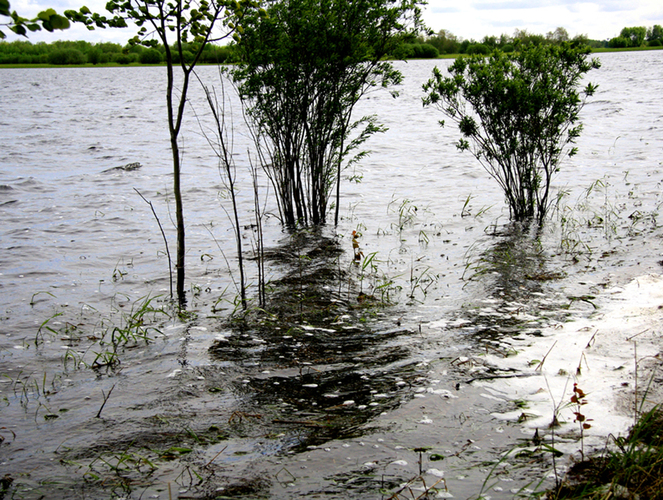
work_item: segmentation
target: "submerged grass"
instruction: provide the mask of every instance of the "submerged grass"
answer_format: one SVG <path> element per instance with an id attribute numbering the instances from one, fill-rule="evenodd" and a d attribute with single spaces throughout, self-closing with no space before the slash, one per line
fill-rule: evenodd
<path id="1" fill-rule="evenodd" d="M 131 348 L 143 343 L 147 345 L 162 335 L 159 325 L 165 319 L 169 319 L 173 317 L 166 307 L 154 304 L 160 297 L 147 295 L 134 301 L 118 302 L 113 304 L 110 314 L 105 317 L 91 307 L 93 314 L 91 318 L 82 313 L 80 317 L 63 323 L 51 321 L 63 315 L 60 310 L 41 324 L 34 339 L 34 345 L 38 348 L 44 343 L 47 337 L 64 341 L 67 349 L 63 357 L 63 365 L 65 373 L 71 368 L 114 368 L 122 362 L 120 355 L 124 349 Z M 90 324 L 94 320 L 97 324 Z"/>
<path id="2" fill-rule="evenodd" d="M 286 244 L 264 253 L 273 268 L 281 269 L 282 275 L 268 284 L 269 291 L 264 309 L 256 308 L 230 318 L 226 325 L 233 333 L 210 347 L 210 356 L 216 361 L 261 367 L 262 374 L 247 374 L 240 383 L 233 384 L 232 390 L 247 397 L 246 410 L 261 416 L 262 426 L 292 436 L 289 447 L 295 451 L 302 451 L 330 440 L 358 435 L 361 426 L 377 414 L 399 405 L 405 395 L 399 382 L 410 388 L 421 374 L 411 363 L 405 363 L 409 353 L 407 346 L 391 344 L 395 338 L 414 333 L 401 328 L 376 328 L 373 323 L 390 304 L 374 283 L 377 265 L 370 255 L 345 264 L 340 259 L 343 252 L 337 240 L 300 232 L 293 235 Z M 377 404 L 374 394 L 381 395 Z M 374 377 L 376 371 L 380 371 L 380 377 Z"/>

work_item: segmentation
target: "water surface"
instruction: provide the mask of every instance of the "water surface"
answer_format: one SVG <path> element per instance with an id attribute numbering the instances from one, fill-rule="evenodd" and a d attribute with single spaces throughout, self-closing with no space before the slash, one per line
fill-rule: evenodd
<path id="1" fill-rule="evenodd" d="M 268 277 L 275 285 L 314 271 L 329 280 L 325 297 L 334 307 L 313 322 L 240 331 L 224 321 L 234 309 L 236 262 L 226 190 L 215 157 L 191 111 L 182 135 L 184 203 L 187 228 L 187 283 L 193 316 L 184 321 L 157 314 L 155 342 L 129 344 L 115 370 L 85 368 L 101 349 L 94 337 L 133 313 L 151 295 L 154 306 L 166 308 L 169 285 L 166 251 L 153 212 L 134 190 L 151 200 L 174 249 L 172 181 L 165 116 L 163 68 L 9 69 L 1 70 L 0 165 L 0 362 L 2 407 L 0 475 L 13 477 L 16 498 L 166 497 L 222 494 L 241 497 L 381 498 L 424 470 L 428 486 L 444 476 L 450 494 L 459 499 L 478 494 L 490 470 L 482 465 L 531 436 L 531 427 L 494 416 L 516 408 L 515 398 L 489 394 L 476 378 L 499 373 L 485 353 L 510 353 L 510 338 L 539 333 L 571 319 L 591 318 L 608 288 L 660 270 L 660 191 L 663 144 L 663 52 L 601 54 L 602 68 L 589 74 L 599 90 L 583 110 L 584 131 L 578 143 L 579 154 L 564 164 L 555 182 L 560 204 L 541 238 L 511 229 L 499 188 L 470 155 L 456 151 L 457 131 L 437 125 L 442 116 L 421 106 L 421 86 L 439 60 L 396 63 L 406 77 L 398 99 L 377 91 L 358 105 L 358 116 L 373 114 L 390 129 L 367 143 L 372 152 L 343 185 L 340 227 L 324 233 L 331 243 L 323 248 L 314 239 L 292 241 L 281 230 L 264 181 L 266 245 L 283 258 L 269 260 Z M 229 87 L 243 224 L 252 224 L 252 190 L 247 176 L 250 140 Z M 502 473 L 490 496 L 507 498 L 542 474 L 537 465 Z M 353 229 L 365 256 L 376 252 L 373 264 L 362 271 L 351 265 Z M 208 132 L 209 118 L 200 90 L 193 89 L 189 105 Z M 387 298 L 395 304 L 389 307 L 356 308 L 359 294 Z M 219 87 L 217 68 L 200 68 L 201 79 Z M 135 161 L 143 167 L 133 171 L 111 170 Z M 243 241 L 249 249 L 255 236 L 249 229 Z M 549 456 L 536 461 L 547 472 Z"/>

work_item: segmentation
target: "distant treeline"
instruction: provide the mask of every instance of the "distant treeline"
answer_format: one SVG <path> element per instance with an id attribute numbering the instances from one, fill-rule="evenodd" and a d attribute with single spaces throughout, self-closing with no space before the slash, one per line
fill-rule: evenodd
<path id="1" fill-rule="evenodd" d="M 417 41 L 421 44 L 431 45 L 441 54 L 470 54 L 474 53 L 487 54 L 497 47 L 504 52 L 514 51 L 514 45 L 519 41 L 523 43 L 541 44 L 560 43 L 566 41 L 576 41 L 594 48 L 631 48 L 649 46 L 654 47 L 663 45 L 663 28 L 658 24 L 650 28 L 642 27 L 623 28 L 619 36 L 608 40 L 593 40 L 581 35 L 571 38 L 566 29 L 561 27 L 545 35 L 529 33 L 525 30 L 516 30 L 513 36 L 504 34 L 498 37 L 494 36 L 486 36 L 480 41 L 459 39 L 447 30 L 442 30 L 437 34 L 426 38 L 422 37 Z"/>
<path id="2" fill-rule="evenodd" d="M 518 43 L 547 44 L 561 43 L 567 41 L 576 41 L 594 48 L 626 48 L 663 46 L 663 27 L 656 25 L 650 28 L 642 27 L 624 27 L 618 37 L 603 41 L 593 40 L 581 35 L 571 38 L 565 28 L 559 28 L 544 35 L 529 33 L 525 30 L 516 30 L 514 35 L 486 36 L 481 41 L 460 39 L 447 30 L 443 30 L 432 36 L 422 36 L 403 43 L 392 54 L 393 59 L 435 58 L 447 54 L 487 54 L 496 48 L 506 52 L 511 52 Z M 0 64 L 42 64 L 61 65 L 104 64 L 113 63 L 125 65 L 133 63 L 148 64 L 158 64 L 164 61 L 165 48 L 148 48 L 138 45 L 122 45 L 114 43 L 92 43 L 84 41 L 58 41 L 50 43 L 41 42 L 34 44 L 28 41 L 16 41 L 10 42 L 0 41 Z M 200 62 L 214 64 L 238 62 L 238 56 L 234 45 L 220 46 L 208 44 L 202 54 Z M 195 51 L 193 47 L 184 50 L 184 57 L 192 59 Z"/>
<path id="3" fill-rule="evenodd" d="M 27 41 L 14 41 L 12 42 L 0 42 L 0 64 L 44 64 L 61 65 L 104 64 L 113 63 L 125 65 L 133 63 L 148 64 L 158 64 L 164 61 L 165 47 L 147 48 L 140 45 L 122 45 L 108 42 L 98 43 L 92 43 L 85 41 L 58 41 L 50 43 L 41 42 L 34 44 Z M 202 54 L 201 63 L 213 63 L 217 64 L 235 62 L 235 49 L 231 46 L 219 46 L 208 44 Z M 193 59 L 195 51 L 185 49 L 184 57 Z M 177 51 L 173 51 L 177 61 Z"/>

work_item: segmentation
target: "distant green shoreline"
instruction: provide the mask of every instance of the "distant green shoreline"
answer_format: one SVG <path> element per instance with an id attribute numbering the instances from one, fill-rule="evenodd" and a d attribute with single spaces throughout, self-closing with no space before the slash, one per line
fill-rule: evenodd
<path id="1" fill-rule="evenodd" d="M 592 48 L 592 53 L 617 52 L 645 51 L 662 50 L 663 46 L 647 46 L 643 47 L 619 48 Z"/>
<path id="2" fill-rule="evenodd" d="M 0 69 L 14 69 L 37 68 L 59 68 L 63 69 L 70 68 L 115 68 L 138 67 L 154 67 L 165 66 L 165 63 L 155 64 L 143 64 L 135 62 L 127 64 L 111 63 L 95 64 L 88 63 L 81 65 L 55 65 L 42 63 L 34 64 L 0 64 Z M 654 47 L 611 48 L 592 48 L 592 53 L 628 52 L 641 51 L 648 51 L 663 50 L 663 46 L 656 46 Z M 466 54 L 442 54 L 435 59 L 454 59 Z M 202 66 L 212 66 L 216 64 L 198 64 Z M 417 60 L 416 58 L 407 60 Z M 229 63 L 220 63 L 224 65 Z"/>

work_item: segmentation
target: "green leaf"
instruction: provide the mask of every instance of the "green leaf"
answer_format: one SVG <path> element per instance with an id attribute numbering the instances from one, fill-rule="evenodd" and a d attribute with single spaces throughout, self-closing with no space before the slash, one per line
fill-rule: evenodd
<path id="1" fill-rule="evenodd" d="M 19 25 L 10 26 L 10 29 L 15 33 L 21 36 L 26 36 L 27 33 L 25 28 L 24 26 L 19 24 Z"/>
<path id="2" fill-rule="evenodd" d="M 52 15 L 57 15 L 54 9 L 51 8 L 46 10 L 39 12 L 37 16 L 39 20 L 48 21 Z"/>
<path id="3" fill-rule="evenodd" d="M 10 4 L 8 0 L 0 0 L 0 15 L 6 16 L 10 16 Z"/>
<path id="4" fill-rule="evenodd" d="M 64 30 L 70 28 L 70 24 L 69 20 L 65 17 L 56 14 L 51 16 L 50 20 L 51 26 L 52 24 L 53 29 L 60 30 Z"/>

